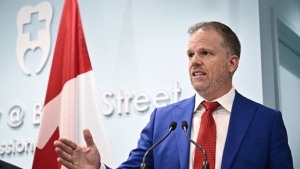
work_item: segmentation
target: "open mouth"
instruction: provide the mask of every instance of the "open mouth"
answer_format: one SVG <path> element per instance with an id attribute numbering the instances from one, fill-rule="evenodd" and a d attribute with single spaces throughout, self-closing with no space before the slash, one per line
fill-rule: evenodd
<path id="1" fill-rule="evenodd" d="M 193 72 L 193 76 L 198 76 L 207 75 L 205 74 L 207 73 L 203 72 L 199 71 L 201 72 Z"/>

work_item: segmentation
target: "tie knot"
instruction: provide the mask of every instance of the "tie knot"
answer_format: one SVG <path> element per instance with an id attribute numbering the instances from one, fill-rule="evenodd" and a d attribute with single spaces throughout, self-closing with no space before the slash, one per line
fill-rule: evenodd
<path id="1" fill-rule="evenodd" d="M 220 104 L 217 102 L 208 102 L 204 101 L 201 103 L 205 108 L 206 110 L 210 110 L 211 112 L 215 110 Z"/>

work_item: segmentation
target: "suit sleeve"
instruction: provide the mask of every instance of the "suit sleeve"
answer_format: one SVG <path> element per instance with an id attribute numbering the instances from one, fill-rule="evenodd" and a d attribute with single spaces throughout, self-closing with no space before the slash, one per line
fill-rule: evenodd
<path id="1" fill-rule="evenodd" d="M 268 161 L 269 165 L 268 169 L 293 169 L 293 163 L 291 153 L 291 151 L 288 144 L 288 139 L 286 129 L 280 112 L 278 112 L 274 121 L 270 143 L 269 152 L 270 150 Z"/>

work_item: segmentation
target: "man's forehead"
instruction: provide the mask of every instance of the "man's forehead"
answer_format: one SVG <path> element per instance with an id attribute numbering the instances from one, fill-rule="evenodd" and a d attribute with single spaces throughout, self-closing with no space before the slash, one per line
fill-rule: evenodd
<path id="1" fill-rule="evenodd" d="M 194 32 L 191 36 L 189 40 L 189 44 L 197 43 L 202 42 L 214 42 L 214 43 L 218 41 L 222 42 L 222 38 L 216 31 L 212 30 L 206 31 L 208 30 L 201 30 Z"/>

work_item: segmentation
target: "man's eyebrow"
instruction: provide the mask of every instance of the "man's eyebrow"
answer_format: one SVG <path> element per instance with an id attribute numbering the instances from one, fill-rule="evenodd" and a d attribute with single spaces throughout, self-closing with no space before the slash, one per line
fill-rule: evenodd
<path id="1" fill-rule="evenodd" d="M 196 48 L 196 51 L 204 51 L 213 52 L 214 51 L 213 48 L 205 47 L 199 47 L 201 48 Z"/>

